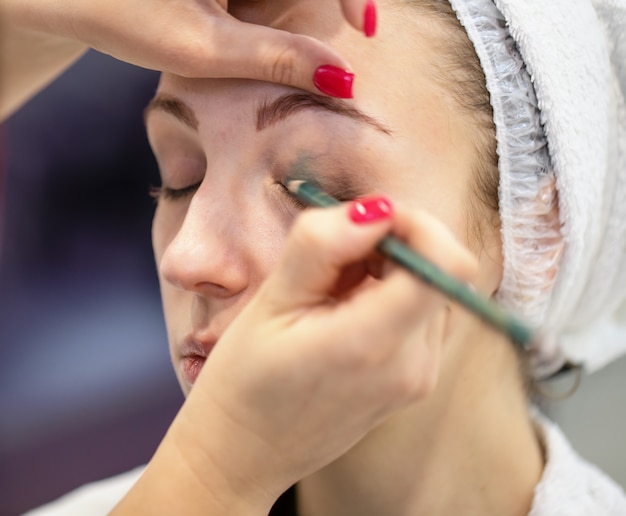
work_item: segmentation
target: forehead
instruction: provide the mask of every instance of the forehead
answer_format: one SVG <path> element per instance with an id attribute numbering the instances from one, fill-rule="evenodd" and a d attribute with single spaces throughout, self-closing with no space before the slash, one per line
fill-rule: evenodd
<path id="1" fill-rule="evenodd" d="M 233 2 L 232 11 L 243 19 L 317 37 L 330 44 L 348 60 L 355 75 L 353 106 L 377 119 L 382 120 L 393 131 L 393 135 L 400 145 L 405 144 L 407 155 L 417 153 L 422 160 L 440 161 L 442 154 L 461 153 L 462 142 L 471 139 L 475 130 L 459 113 L 456 105 L 433 78 L 434 66 L 441 57 L 438 45 L 442 44 L 441 31 L 433 27 L 434 21 L 412 9 L 385 4 L 379 5 L 379 29 L 375 38 L 369 40 L 345 22 L 336 0 L 327 2 L 262 0 L 258 2 Z M 261 101 L 300 91 L 286 86 L 244 79 L 190 79 L 164 74 L 161 79 L 159 93 L 173 94 L 192 107 L 201 125 L 212 125 L 213 137 L 240 124 L 254 125 L 255 113 Z"/>
<path id="2" fill-rule="evenodd" d="M 244 2 L 253 5 L 273 5 L 271 9 L 247 9 L 250 19 L 268 23 L 277 27 L 319 37 L 330 44 L 347 59 L 356 75 L 353 104 L 356 108 L 377 118 L 382 118 L 399 131 L 414 132 L 413 122 L 417 119 L 427 120 L 433 129 L 435 115 L 441 112 L 441 93 L 429 79 L 431 52 L 426 49 L 428 40 L 427 31 L 419 29 L 419 16 L 411 11 L 394 9 L 381 16 L 383 27 L 375 39 L 369 40 L 346 23 L 338 8 L 338 1 L 330 2 L 336 9 L 311 9 L 310 2 Z M 237 117 L 240 110 L 250 111 L 251 105 L 265 98 L 270 98 L 295 90 L 279 85 L 240 79 L 188 79 L 163 73 L 159 88 L 160 93 L 172 94 L 202 106 L 209 112 L 218 109 L 228 108 L 232 117 Z M 294 13 L 311 10 L 304 19 Z M 408 11 L 415 20 L 407 24 L 406 17 Z"/>

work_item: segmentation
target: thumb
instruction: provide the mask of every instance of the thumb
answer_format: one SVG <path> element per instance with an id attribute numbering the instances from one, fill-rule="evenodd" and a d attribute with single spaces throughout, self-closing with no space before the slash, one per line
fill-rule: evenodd
<path id="1" fill-rule="evenodd" d="M 375 219 L 370 218 L 366 224 L 357 224 L 351 218 L 356 206 L 363 206 L 364 200 L 331 208 L 305 210 L 294 224 L 285 244 L 284 251 L 273 273 L 269 276 L 264 289 L 266 294 L 264 301 L 279 313 L 310 307 L 327 302 L 343 269 L 349 265 L 364 260 L 371 255 L 380 239 L 392 228 L 392 212 L 390 202 L 380 198 L 373 198 L 369 203 L 378 203 L 383 208 Z"/>
<path id="2" fill-rule="evenodd" d="M 315 93 L 320 93 L 341 98 L 352 98 L 352 87 L 354 78 L 347 61 L 331 48 L 315 38 L 259 25 L 243 22 L 231 17 L 223 17 L 216 23 L 212 33 L 213 47 L 220 51 L 211 62 L 212 68 L 208 75 L 214 77 L 226 77 L 247 78 L 289 85 Z"/>

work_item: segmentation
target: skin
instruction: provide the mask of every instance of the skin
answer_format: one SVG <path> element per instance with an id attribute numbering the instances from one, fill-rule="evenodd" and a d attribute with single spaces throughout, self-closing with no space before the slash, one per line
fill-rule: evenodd
<path id="1" fill-rule="evenodd" d="M 512 344 L 399 269 L 381 265 L 372 252 L 378 238 L 391 229 L 441 268 L 492 296 L 500 282 L 502 263 L 498 233 L 492 225 L 477 243 L 468 224 L 475 128 L 429 76 L 441 41 L 435 25 L 407 10 L 380 5 L 380 34 L 374 42 L 357 37 L 328 2 L 259 2 L 233 11 L 241 19 L 318 37 L 334 46 L 353 63 L 359 78 L 353 105 L 391 128 L 391 134 L 325 110 L 303 110 L 259 132 L 255 126 L 258 105 L 295 89 L 244 80 L 191 80 L 164 73 L 158 94 L 184 103 L 198 124 L 195 130 L 161 107 L 149 110 L 146 127 L 167 188 L 187 190 L 184 196 L 160 198 L 152 229 L 173 366 L 188 399 L 140 482 L 117 510 L 130 512 L 151 496 L 162 499 L 179 477 L 187 480 L 169 500 L 173 507 L 211 514 L 265 514 L 280 493 L 296 482 L 300 515 L 528 514 L 543 467 L 542 451 L 527 413 L 527 404 Z M 383 194 L 394 200 L 396 215 L 366 226 L 349 222 L 346 207 L 306 211 L 300 217 L 280 185 L 293 162 L 304 155 L 324 186 L 331 191 L 348 182 L 351 195 Z M 183 368 L 183 341 L 189 336 L 201 341 L 218 341 L 194 384 Z M 474 260 L 464 248 L 475 249 Z"/>
<path id="2" fill-rule="evenodd" d="M 331 65 L 346 69 L 350 68 L 349 62 L 332 49 L 311 38 L 242 23 L 228 13 L 243 5 L 255 4 L 257 0 L 188 0 L 180 1 L 158 0 L 148 3 L 141 0 L 91 0 L 87 2 L 67 0 L 0 0 L 0 120 L 5 119 L 91 48 L 139 66 L 189 77 L 244 77 L 287 84 L 317 92 L 312 80 L 315 70 L 321 65 Z M 357 30 L 363 30 L 366 0 L 340 0 L 344 18 Z"/>

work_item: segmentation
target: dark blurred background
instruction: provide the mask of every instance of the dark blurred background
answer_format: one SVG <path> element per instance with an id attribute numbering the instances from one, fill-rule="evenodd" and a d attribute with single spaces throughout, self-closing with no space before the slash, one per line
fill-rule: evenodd
<path id="1" fill-rule="evenodd" d="M 51 500 L 84 483 L 122 472 L 148 461 L 183 400 L 170 365 L 150 240 L 150 227 L 154 206 L 147 194 L 150 184 L 158 184 L 158 173 L 144 134 L 142 111 L 156 89 L 158 75 L 91 52 L 0 128 L 0 516 L 14 515 Z M 581 454 L 599 465 L 624 486 L 626 480 L 626 358 L 584 380 L 578 392 L 566 401 L 545 404 L 545 408 L 561 425 Z"/>
<path id="2" fill-rule="evenodd" d="M 150 239 L 150 228 L 154 205 L 148 194 L 150 184 L 158 184 L 158 172 L 145 136 L 142 111 L 155 91 L 159 74 L 126 65 L 101 54 L 89 52 L 75 66 L 0 127 L 0 515 L 13 515 L 44 503 L 81 484 L 118 473 L 148 461 L 183 399 L 170 364 Z"/>

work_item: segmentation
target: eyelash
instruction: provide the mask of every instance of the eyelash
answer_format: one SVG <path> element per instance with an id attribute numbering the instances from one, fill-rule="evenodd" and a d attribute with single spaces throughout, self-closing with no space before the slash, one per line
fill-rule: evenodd
<path id="1" fill-rule="evenodd" d="M 151 186 L 150 188 L 149 195 L 157 201 L 162 200 L 169 200 L 174 201 L 183 199 L 194 194 L 202 183 L 198 182 L 189 186 L 179 189 L 162 186 Z"/>
<path id="2" fill-rule="evenodd" d="M 293 207 L 299 210 L 303 210 L 310 206 L 308 205 L 292 194 L 282 182 L 278 181 L 276 184 L 280 187 L 284 195 Z"/>
<path id="3" fill-rule="evenodd" d="M 283 192 L 288 199 L 291 204 L 296 208 L 301 210 L 311 207 L 302 201 L 288 190 L 288 189 L 282 182 L 278 181 L 277 183 L 281 188 Z M 346 190 L 340 193 L 336 193 L 331 191 L 327 191 L 331 196 L 341 202 L 347 202 L 351 201 L 360 197 L 358 194 L 350 189 L 351 190 Z"/>
<path id="4" fill-rule="evenodd" d="M 183 199 L 194 194 L 202 183 L 198 182 L 189 186 L 179 189 L 162 186 L 150 186 L 149 195 L 158 202 L 160 200 L 166 200 L 175 201 Z M 281 181 L 275 183 L 280 186 L 285 196 L 292 206 L 299 210 L 305 209 L 309 206 L 291 193 Z M 342 196 L 332 195 L 342 202 L 350 201 L 357 197 L 351 192 L 345 192 L 349 195 L 340 195 Z"/>

